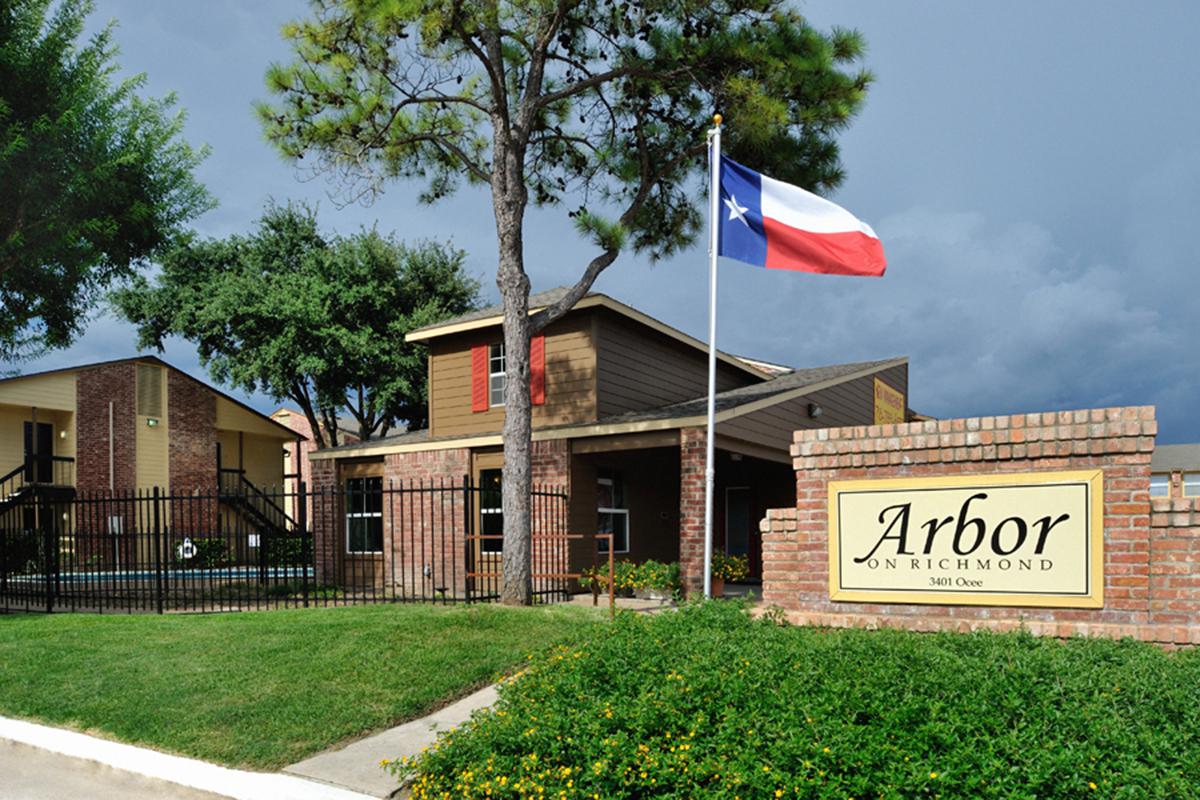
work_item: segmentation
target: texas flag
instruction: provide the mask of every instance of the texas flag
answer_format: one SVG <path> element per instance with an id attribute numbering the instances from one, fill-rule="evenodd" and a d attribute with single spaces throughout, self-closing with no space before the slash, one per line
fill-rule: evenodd
<path id="1" fill-rule="evenodd" d="M 872 228 L 839 206 L 805 190 L 762 175 L 727 158 L 722 158 L 720 172 L 719 255 L 768 268 L 843 275 L 882 276 L 887 268 L 882 245 Z"/>

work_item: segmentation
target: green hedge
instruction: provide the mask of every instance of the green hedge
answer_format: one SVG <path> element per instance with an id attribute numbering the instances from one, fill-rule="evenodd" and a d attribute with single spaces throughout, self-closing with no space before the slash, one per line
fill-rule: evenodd
<path id="1" fill-rule="evenodd" d="M 1200 651 L 1167 652 L 1131 641 L 1039 639 L 1026 634 L 925 634 L 792 628 L 750 619 L 736 603 L 711 602 L 656 616 L 622 615 L 585 645 L 535 657 L 516 681 L 504 686 L 498 706 L 443 738 L 416 763 L 392 765 L 397 773 L 415 775 L 414 797 L 695 798 L 1029 798 L 1200 798 Z"/>

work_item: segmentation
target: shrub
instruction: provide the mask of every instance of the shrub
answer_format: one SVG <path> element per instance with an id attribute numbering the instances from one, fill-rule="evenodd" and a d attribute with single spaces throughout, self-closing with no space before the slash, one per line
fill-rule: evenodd
<path id="1" fill-rule="evenodd" d="M 651 560 L 638 564 L 625 560 L 614 562 L 613 569 L 613 582 L 617 594 L 626 595 L 639 590 L 653 590 L 678 598 L 682 596 L 682 586 L 678 562 L 664 563 Z M 608 566 L 605 564 L 584 570 L 579 581 L 580 585 L 597 593 L 606 593 L 608 588 Z"/>
<path id="2" fill-rule="evenodd" d="M 265 560 L 268 566 L 292 566 L 307 565 L 312 563 L 312 537 L 304 534 L 284 536 L 264 535 Z"/>
<path id="3" fill-rule="evenodd" d="M 502 686 L 499 704 L 449 734 L 415 762 L 393 765 L 397 773 L 414 776 L 414 798 L 536 797 L 575 798 L 889 798 L 1200 798 L 1200 651 L 1169 653 L 1131 641 L 1038 639 L 1027 634 L 926 634 L 797 628 L 749 618 L 740 604 L 708 602 L 657 616 L 622 614 L 583 645 L 536 656 L 517 680 Z"/>
<path id="4" fill-rule="evenodd" d="M 182 543 L 178 544 L 174 550 L 175 561 L 177 566 L 190 569 L 209 569 L 227 566 L 231 563 L 230 544 L 222 538 L 191 538 L 192 555 L 189 559 L 184 556 L 185 551 Z"/>

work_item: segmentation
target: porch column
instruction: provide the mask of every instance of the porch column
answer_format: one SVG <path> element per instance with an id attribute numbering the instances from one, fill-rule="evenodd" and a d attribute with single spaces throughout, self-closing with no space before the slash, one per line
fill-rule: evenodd
<path id="1" fill-rule="evenodd" d="M 315 580 L 316 585 L 342 585 L 341 576 L 339 572 L 339 557 L 342 544 L 340 516 L 337 511 L 339 495 L 337 488 L 337 461 L 329 459 L 311 461 L 312 483 L 308 488 L 312 512 L 308 514 L 308 523 L 313 537 Z"/>
<path id="2" fill-rule="evenodd" d="M 706 430 L 702 427 L 680 428 L 680 531 L 679 554 L 681 579 L 686 593 L 690 595 L 703 593 L 705 484 Z"/>

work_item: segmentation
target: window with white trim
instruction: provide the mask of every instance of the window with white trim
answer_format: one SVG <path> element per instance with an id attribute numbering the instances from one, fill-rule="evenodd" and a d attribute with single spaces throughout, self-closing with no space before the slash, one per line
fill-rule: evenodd
<path id="1" fill-rule="evenodd" d="M 612 547 L 614 553 L 629 553 L 629 513 L 625 497 L 623 482 L 616 476 L 600 476 L 597 481 L 598 534 L 612 534 Z M 597 539 L 597 548 L 600 553 L 608 553 L 609 544 L 607 539 Z"/>
<path id="2" fill-rule="evenodd" d="M 501 553 L 503 549 L 503 539 L 494 537 L 503 537 L 502 483 L 502 469 L 486 469 L 480 471 L 479 511 L 480 517 L 480 533 L 485 537 L 480 540 L 480 552 L 485 553 Z"/>
<path id="3" fill-rule="evenodd" d="M 1182 487 L 1182 492 L 1184 497 L 1200 497 L 1200 472 L 1186 472 L 1183 474 Z"/>
<path id="4" fill-rule="evenodd" d="M 1156 473 L 1151 475 L 1150 482 L 1150 497 L 1165 497 L 1169 496 L 1170 484 L 1170 473 Z"/>
<path id="5" fill-rule="evenodd" d="M 383 494 L 381 477 L 359 477 L 347 479 L 345 483 L 346 497 L 346 517 L 347 554 L 364 554 L 383 553 L 383 517 L 382 510 Z"/>
<path id="6" fill-rule="evenodd" d="M 504 344 L 501 342 L 490 345 L 489 350 L 489 405 L 493 407 L 504 405 L 504 394 L 506 374 L 506 364 Z"/>

